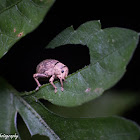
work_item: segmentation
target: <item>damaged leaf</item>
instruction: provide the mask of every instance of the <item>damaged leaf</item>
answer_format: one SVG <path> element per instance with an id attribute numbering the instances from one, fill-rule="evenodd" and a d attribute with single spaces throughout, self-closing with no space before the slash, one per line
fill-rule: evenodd
<path id="1" fill-rule="evenodd" d="M 21 125 L 22 124 L 17 124 L 17 114 L 19 113 L 28 129 L 29 132 L 31 136 L 38 137 L 38 135 L 43 136 L 44 139 L 48 139 L 53 140 L 59 140 L 59 139 L 63 140 L 68 139 L 66 140 L 88 139 L 103 139 L 108 140 L 114 138 L 114 135 L 116 140 L 124 139 L 131 140 L 135 140 L 139 138 L 140 136 L 140 130 L 138 125 L 133 122 L 126 119 L 124 119 L 120 117 L 108 117 L 86 118 L 72 118 L 66 118 L 58 116 L 51 112 L 39 101 L 38 101 L 32 96 L 29 97 L 27 96 L 23 98 L 19 96 L 19 93 L 12 88 L 6 81 L 1 78 L 0 79 L 0 85 L 3 85 L 0 89 L 0 97 L 1 95 L 0 101 L 1 105 L 0 106 L 0 133 L 3 134 L 17 134 L 19 139 L 24 140 L 26 136 L 20 134 L 17 125 Z M 32 138 L 27 138 L 30 139 Z"/>
<path id="2" fill-rule="evenodd" d="M 78 44 L 85 45 L 89 48 L 90 56 L 90 65 L 87 66 L 68 76 L 67 83 L 64 83 L 64 92 L 61 91 L 60 83 L 58 82 L 55 83 L 59 91 L 55 94 L 52 85 L 48 84 L 42 86 L 39 91 L 35 92 L 30 92 L 38 99 L 45 99 L 49 101 L 54 104 L 62 106 L 77 106 L 94 99 L 98 97 L 106 90 L 110 88 L 119 81 L 124 74 L 126 69 L 126 67 L 131 58 L 139 40 L 139 36 L 137 32 L 128 29 L 120 28 L 111 28 L 101 29 L 100 21 L 91 21 L 81 25 L 78 29 L 74 30 L 73 27 L 69 27 L 56 36 L 50 43 L 46 48 L 54 48 L 62 45 L 71 44 Z M 26 93 L 29 94 L 31 93 Z"/>

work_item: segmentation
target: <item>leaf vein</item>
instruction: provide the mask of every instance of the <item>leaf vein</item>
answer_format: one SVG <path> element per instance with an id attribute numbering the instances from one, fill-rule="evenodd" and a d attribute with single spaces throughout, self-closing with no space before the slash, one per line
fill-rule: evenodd
<path id="1" fill-rule="evenodd" d="M 15 5 L 15 7 L 20 16 L 24 18 L 28 23 L 29 24 L 33 27 L 34 26 L 31 21 L 31 19 L 30 19 L 22 12 L 21 11 L 18 7 L 18 5 Z"/>
<path id="2" fill-rule="evenodd" d="M 73 32 L 71 32 L 68 38 L 66 39 L 68 40 L 64 40 L 64 44 L 69 44 L 71 42 L 69 40 L 75 32 L 74 30 Z"/>
<path id="3" fill-rule="evenodd" d="M 21 2 L 23 1 L 21 0 L 18 1 L 14 4 L 8 7 L 7 7 L 1 11 L 0 12 L 1 15 L 3 13 L 9 9 L 10 9 Z"/>
<path id="4" fill-rule="evenodd" d="M 79 73 L 82 78 L 82 79 L 84 82 L 88 87 L 89 89 L 89 84 L 85 79 L 82 74 L 81 71 Z"/>
<path id="5" fill-rule="evenodd" d="M 46 8 L 46 6 L 41 6 L 37 4 L 32 0 L 30 0 L 33 4 L 34 5 L 37 7 L 42 8 Z"/>
<path id="6" fill-rule="evenodd" d="M 27 109 L 31 111 L 33 114 L 34 116 L 35 114 L 35 116 L 44 127 L 57 139 L 59 139 L 59 138 L 54 132 L 46 123 L 42 118 L 30 105 L 24 100 L 20 97 L 17 97 L 22 104 L 26 107 L 27 107 Z"/>
<path id="7" fill-rule="evenodd" d="M 2 32 L 0 30 L 0 35 L 4 35 L 10 38 L 15 39 L 15 38 Z"/>

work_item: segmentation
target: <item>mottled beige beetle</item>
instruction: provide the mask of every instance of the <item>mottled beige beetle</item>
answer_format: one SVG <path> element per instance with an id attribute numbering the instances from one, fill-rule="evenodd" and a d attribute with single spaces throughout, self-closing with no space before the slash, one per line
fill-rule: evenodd
<path id="1" fill-rule="evenodd" d="M 67 77 L 69 71 L 67 66 L 57 60 L 51 59 L 47 59 L 43 61 L 37 65 L 36 72 L 33 76 L 33 77 L 35 80 L 38 86 L 37 86 L 36 90 L 38 90 L 41 85 L 42 84 L 40 84 L 38 79 L 41 78 L 47 78 L 52 77 L 49 80 L 49 81 L 55 89 L 55 93 L 57 92 L 57 88 L 54 84 L 54 82 L 53 84 L 54 79 L 58 78 L 60 79 L 61 87 L 61 91 L 63 91 L 64 90 L 63 85 L 63 79 L 65 82 L 65 78 Z"/>

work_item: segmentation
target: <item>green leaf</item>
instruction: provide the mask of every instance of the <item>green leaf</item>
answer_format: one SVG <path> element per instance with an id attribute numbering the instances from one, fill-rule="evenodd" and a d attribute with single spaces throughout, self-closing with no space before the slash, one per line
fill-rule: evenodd
<path id="1" fill-rule="evenodd" d="M 13 44 L 19 40 L 19 39 L 35 29 L 42 21 L 44 17 L 48 11 L 50 7 L 51 7 L 55 0 L 42 0 L 44 1 L 38 0 L 1 0 L 0 3 L 0 58 L 5 54 L 6 54 L 8 50 L 12 47 Z"/>
<path id="2" fill-rule="evenodd" d="M 109 116 L 116 115 L 124 115 L 124 113 L 130 110 L 137 105 L 139 105 L 139 99 L 140 97 L 138 93 L 127 91 L 120 91 L 108 90 L 110 91 L 106 91 L 100 98 L 96 98 L 96 99 L 82 105 L 81 106 L 71 107 L 56 106 L 56 105 L 49 103 L 51 102 L 42 101 L 45 106 L 51 111 L 59 115 L 59 116 L 75 118 L 79 118 L 84 117 L 88 118 L 99 117 Z"/>
<path id="3" fill-rule="evenodd" d="M 88 139 L 99 139 L 110 140 L 115 138 L 117 140 L 125 140 L 123 139 L 132 140 L 137 140 L 140 136 L 140 129 L 138 125 L 131 121 L 118 117 L 106 117 L 92 118 L 88 119 L 88 118 L 73 119 L 69 118 L 65 118 L 58 116 L 51 112 L 39 101 L 34 98 L 34 96 L 27 96 L 23 98 L 18 95 L 19 93 L 16 91 L 10 86 L 2 79 L 0 77 L 0 85 L 2 85 L 0 88 L 0 96 L 1 94 L 0 103 L 1 103 L 0 108 L 1 113 L 0 114 L 0 133 L 9 135 L 10 134 L 14 134 L 16 133 L 20 135 L 22 134 L 18 133 L 17 124 L 17 113 L 19 113 L 23 119 L 32 137 L 34 135 L 38 136 L 41 135 L 47 136 L 52 140 L 65 139 L 69 140 Z M 20 139 L 24 139 L 23 137 L 19 137 Z"/>
<path id="4" fill-rule="evenodd" d="M 16 115 L 16 111 L 14 107 L 13 94 L 12 95 L 13 89 L 11 89 L 11 87 L 0 78 L 0 133 L 13 134 L 15 134 L 16 130 L 14 126 L 15 122 L 14 122 Z"/>
<path id="5" fill-rule="evenodd" d="M 64 92 L 61 91 L 60 83 L 58 82 L 55 83 L 59 91 L 55 94 L 52 85 L 48 84 L 42 86 L 38 92 L 32 92 L 37 99 L 45 99 L 49 101 L 54 104 L 62 106 L 70 106 L 68 107 L 80 105 L 98 97 L 106 90 L 113 86 L 113 85 L 117 83 L 124 74 L 126 69 L 126 67 L 131 58 L 139 40 L 139 36 L 137 32 L 128 29 L 118 28 L 111 28 L 101 29 L 99 21 L 91 21 L 81 25 L 76 31 L 71 26 L 63 31 L 51 41 L 47 48 L 54 48 L 62 45 L 71 44 L 78 44 L 85 45 L 89 48 L 90 56 L 90 65 L 87 66 L 68 76 L 67 83 L 64 83 Z M 31 93 L 26 93 L 29 94 Z"/>
<path id="6" fill-rule="evenodd" d="M 1 94 L 0 103 L 1 103 L 0 108 L 0 132 L 3 134 L 15 134 L 16 131 L 18 133 L 16 121 L 17 117 L 17 113 L 19 113 L 22 117 L 30 132 L 31 136 L 38 134 L 47 136 L 51 139 L 53 139 L 57 138 L 57 136 L 50 128 L 37 112 L 22 98 L 19 95 L 18 97 L 18 93 L 2 79 L 0 77 L 0 85 L 2 85 L 2 88 L 0 88 L 0 96 Z"/>
<path id="7" fill-rule="evenodd" d="M 27 97 L 25 97 L 31 104 L 35 109 L 44 119 L 47 123 L 54 131 L 59 137 L 61 139 L 75 140 L 88 139 L 99 139 L 109 140 L 114 139 L 114 137 L 118 140 L 130 139 L 134 140 L 138 139 L 140 135 L 140 131 L 139 126 L 138 128 L 137 126 L 138 130 L 134 129 L 131 128 L 136 124 L 125 119 L 118 117 L 107 117 L 87 118 L 66 118 L 60 117 L 48 111 L 39 101 L 37 102 L 31 102 L 32 99 Z"/>

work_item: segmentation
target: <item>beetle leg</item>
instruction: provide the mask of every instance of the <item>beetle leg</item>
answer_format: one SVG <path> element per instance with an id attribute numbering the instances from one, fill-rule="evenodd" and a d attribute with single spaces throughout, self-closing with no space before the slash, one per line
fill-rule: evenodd
<path id="1" fill-rule="evenodd" d="M 63 78 L 64 82 L 68 83 L 67 82 L 65 78 L 64 79 Z"/>
<path id="2" fill-rule="evenodd" d="M 64 91 L 63 85 L 63 81 L 61 80 L 63 80 L 61 76 L 59 75 L 57 75 L 57 78 L 59 78 L 61 85 L 61 91 Z M 65 79 L 64 80 L 65 82 Z"/>
<path id="3" fill-rule="evenodd" d="M 46 75 L 37 73 L 32 75 L 34 76 L 33 77 L 37 84 L 37 86 L 36 90 L 39 90 L 39 88 L 41 85 L 38 80 L 38 78 L 46 78 Z"/>
<path id="4" fill-rule="evenodd" d="M 49 81 L 51 84 L 55 89 L 55 94 L 57 92 L 57 88 L 54 84 L 53 82 L 55 77 L 55 75 L 53 75 L 50 79 Z"/>
<path id="5" fill-rule="evenodd" d="M 59 77 L 61 85 L 61 91 L 64 91 L 62 78 L 60 77 Z"/>

